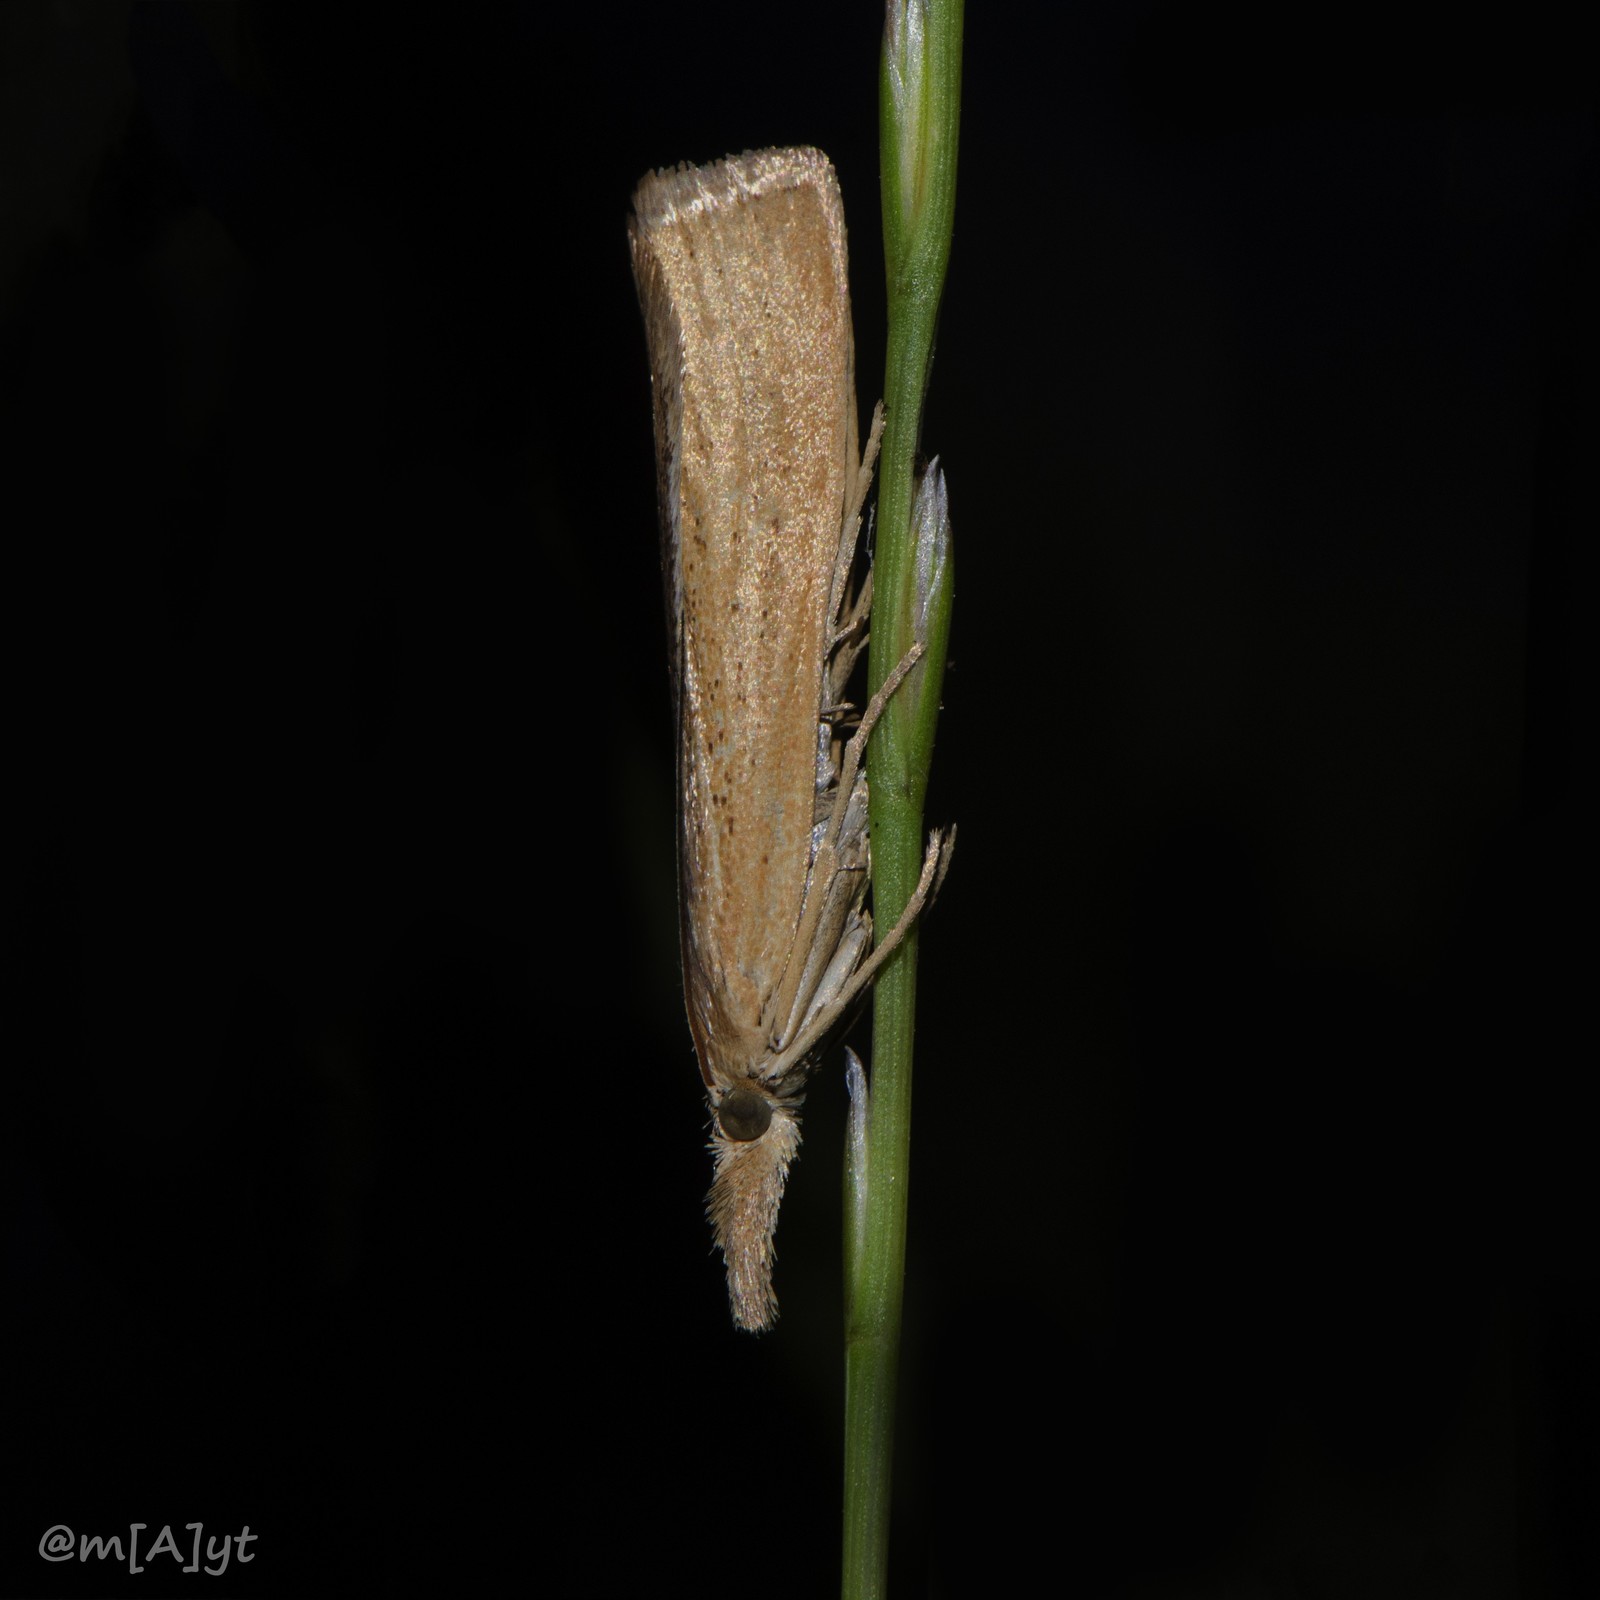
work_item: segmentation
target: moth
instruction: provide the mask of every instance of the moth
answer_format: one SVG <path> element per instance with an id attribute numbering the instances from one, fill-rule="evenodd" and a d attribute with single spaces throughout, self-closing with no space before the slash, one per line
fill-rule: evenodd
<path id="1" fill-rule="evenodd" d="M 913 646 L 847 735 L 846 685 L 867 637 L 871 573 L 852 589 L 851 574 L 882 421 L 875 415 L 863 455 L 859 445 L 843 210 L 834 168 L 819 150 L 791 147 L 646 175 L 635 194 L 629 246 L 649 345 L 677 754 L 680 933 L 686 1009 L 712 1117 L 714 1179 L 706 1209 L 725 1261 L 733 1321 L 755 1332 L 771 1326 L 778 1308 L 772 1285 L 776 1220 L 788 1170 L 800 1144 L 800 1112 L 807 1074 L 925 904 L 941 867 L 942 838 L 931 834 L 918 889 L 891 933 L 873 950 L 867 781 L 861 762 L 872 725 L 921 652 Z"/>

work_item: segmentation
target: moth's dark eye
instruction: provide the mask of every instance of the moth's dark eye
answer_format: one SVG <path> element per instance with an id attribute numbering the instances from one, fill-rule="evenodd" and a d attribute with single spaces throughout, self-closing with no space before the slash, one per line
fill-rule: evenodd
<path id="1" fill-rule="evenodd" d="M 766 1098 L 754 1090 L 739 1088 L 728 1094 L 716 1113 L 724 1136 L 735 1142 L 748 1142 L 759 1138 L 767 1131 L 772 1119 L 771 1105 Z"/>

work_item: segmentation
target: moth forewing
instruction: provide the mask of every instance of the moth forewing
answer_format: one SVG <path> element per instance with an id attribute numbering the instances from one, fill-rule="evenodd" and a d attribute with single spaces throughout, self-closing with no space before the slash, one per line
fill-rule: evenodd
<path id="1" fill-rule="evenodd" d="M 865 593 L 849 598 L 849 578 L 878 425 L 859 461 L 844 223 L 836 176 L 820 151 L 787 148 L 646 176 L 636 192 L 630 237 L 652 368 L 665 578 L 678 728 L 679 882 L 686 1007 L 714 1120 L 715 1178 L 707 1209 L 726 1261 L 733 1318 L 747 1329 L 766 1328 L 777 1312 L 771 1283 L 774 1227 L 789 1165 L 799 1145 L 799 1107 L 809 1062 L 860 993 L 853 984 L 870 969 L 866 781 L 834 729 L 848 673 L 865 636 Z"/>

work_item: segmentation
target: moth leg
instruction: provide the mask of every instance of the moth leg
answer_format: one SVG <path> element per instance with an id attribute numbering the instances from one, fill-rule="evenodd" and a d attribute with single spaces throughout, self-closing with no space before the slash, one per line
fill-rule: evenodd
<path id="1" fill-rule="evenodd" d="M 869 883 L 867 836 L 868 795 L 865 779 L 859 777 L 846 811 L 842 837 L 834 847 L 820 842 L 808 881 L 806 902 L 780 993 L 767 1017 L 768 1052 L 775 1057 L 808 1025 L 820 1008 L 832 999 L 871 947 L 871 920 L 862 903 Z M 826 831 L 830 813 L 826 808 L 816 821 Z"/>
<path id="2" fill-rule="evenodd" d="M 873 591 L 873 574 L 869 567 L 845 617 L 837 622 L 830 634 L 827 645 L 830 659 L 827 676 L 828 698 L 836 707 L 842 705 L 844 692 L 861 651 L 868 642 L 870 615 Z"/>
<path id="3" fill-rule="evenodd" d="M 810 958 L 830 896 L 831 886 L 840 869 L 840 833 L 853 804 L 862 751 L 890 697 L 901 685 L 924 651 L 918 642 L 903 657 L 868 704 L 856 731 L 846 745 L 841 773 L 833 792 L 833 807 L 828 827 L 813 859 L 800 921 L 791 945 L 790 963 L 766 1010 L 769 1031 L 787 1027 L 795 1015 L 809 1004 L 810 994 L 801 992 L 808 971 L 815 970 Z M 783 1058 L 791 1057 L 786 1047 Z"/>
<path id="4" fill-rule="evenodd" d="M 876 463 L 884 425 L 884 408 L 881 399 L 875 406 L 866 446 L 862 454 L 856 485 L 845 516 L 846 525 L 859 517 L 869 488 Z"/>
<path id="5" fill-rule="evenodd" d="M 831 588 L 828 616 L 831 627 L 836 625 L 843 608 L 850 571 L 854 561 L 862 511 L 871 482 L 883 429 L 884 409 L 881 400 L 875 408 L 871 426 L 854 484 L 850 486 L 840 522 L 840 541 Z M 859 595 L 852 609 L 851 623 L 856 620 L 862 609 Z"/>
<path id="6" fill-rule="evenodd" d="M 866 742 L 894 692 L 898 689 L 924 652 L 924 646 L 919 642 L 913 644 L 884 681 L 878 692 L 869 701 L 856 731 L 846 746 L 837 792 L 841 799 L 836 803 L 833 817 L 825 843 L 831 845 L 837 842 L 841 822 L 852 791 Z"/>
<path id="7" fill-rule="evenodd" d="M 829 637 L 829 650 L 835 650 L 842 643 L 864 633 L 870 613 L 873 589 L 873 576 L 870 567 L 864 577 L 860 588 L 850 606 L 848 615 L 839 622 Z"/>
<path id="8" fill-rule="evenodd" d="M 835 877 L 853 864 L 840 862 L 840 834 L 854 798 L 861 759 L 870 735 L 891 698 L 921 657 L 924 647 L 919 641 L 908 650 L 867 705 L 858 728 L 846 747 L 829 826 L 815 857 L 794 950 L 805 953 L 799 969 L 781 987 L 774 1016 L 785 1021 L 811 1005 L 811 995 L 799 993 L 805 974 L 812 967 L 809 957 Z M 777 1079 L 814 1048 L 859 996 L 902 939 L 943 877 L 941 864 L 948 857 L 941 833 L 932 832 L 919 886 L 896 925 L 828 1005 L 771 1062 L 762 1076 Z"/>
<path id="9" fill-rule="evenodd" d="M 941 880 L 953 843 L 953 835 L 948 839 L 938 830 L 931 831 L 918 886 L 892 929 L 840 990 L 836 998 L 822 1009 L 796 1040 L 763 1070 L 763 1078 L 779 1079 L 817 1047 L 873 981 L 885 962 L 892 956 L 926 906 Z"/>
<path id="10" fill-rule="evenodd" d="M 895 951 L 942 885 L 954 847 L 955 832 L 952 828 L 948 833 L 936 829 L 931 831 L 917 887 L 894 926 L 846 985 L 835 1005 L 844 1008 L 871 983 L 884 963 Z"/>

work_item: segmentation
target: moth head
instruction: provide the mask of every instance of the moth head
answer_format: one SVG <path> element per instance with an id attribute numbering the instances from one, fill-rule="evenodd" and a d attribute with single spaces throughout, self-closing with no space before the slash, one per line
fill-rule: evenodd
<path id="1" fill-rule="evenodd" d="M 771 1100 L 757 1088 L 741 1086 L 726 1092 L 714 1110 L 722 1133 L 730 1141 L 745 1143 L 759 1139 L 767 1132 L 772 1120 L 773 1110 Z"/>

